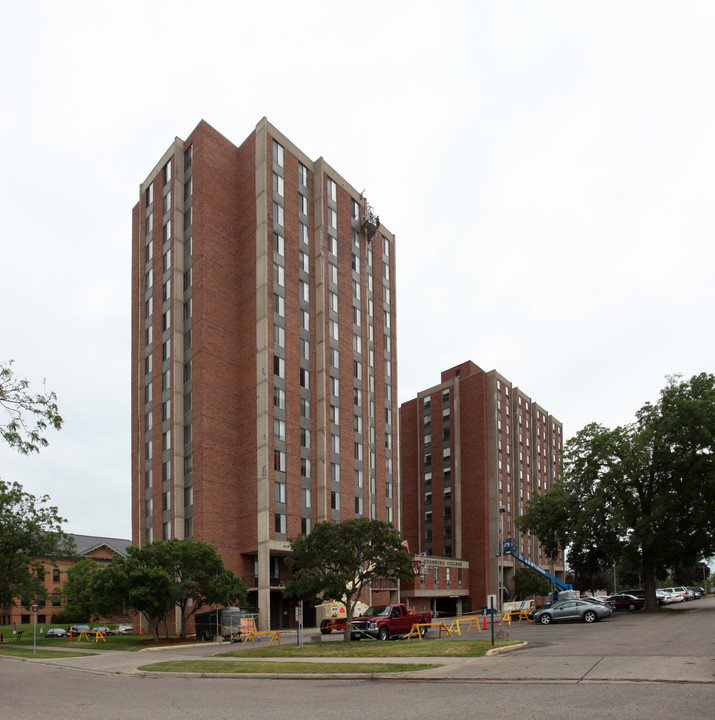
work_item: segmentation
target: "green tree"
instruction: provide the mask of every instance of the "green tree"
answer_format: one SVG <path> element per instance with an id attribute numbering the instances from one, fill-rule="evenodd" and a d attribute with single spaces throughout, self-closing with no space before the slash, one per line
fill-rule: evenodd
<path id="1" fill-rule="evenodd" d="M 73 590 L 78 598 L 86 598 L 89 611 L 92 615 L 107 616 L 122 601 L 130 611 L 144 613 L 157 641 L 160 624 L 175 607 L 179 608 L 181 616 L 180 636 L 185 637 L 186 622 L 199 609 L 207 605 L 228 605 L 245 602 L 248 588 L 244 582 L 225 566 L 216 548 L 209 544 L 188 539 L 172 539 L 165 541 L 157 541 L 141 547 L 131 546 L 126 557 L 116 558 L 101 571 L 84 573 L 72 578 L 76 583 Z"/>
<path id="2" fill-rule="evenodd" d="M 128 610 L 138 613 L 143 613 L 151 629 L 155 641 L 159 641 L 159 627 L 174 605 L 172 592 L 173 580 L 168 571 L 153 562 L 152 552 L 147 550 L 150 546 L 139 547 L 131 546 L 126 557 L 115 557 L 102 571 L 91 574 L 88 581 L 96 603 L 115 607 L 123 601 Z"/>
<path id="3" fill-rule="evenodd" d="M 290 597 L 296 597 L 306 600 L 320 597 L 343 602 L 346 607 L 346 627 L 344 638 L 346 642 L 350 640 L 350 628 L 355 606 L 364 587 L 374 579 L 383 578 L 407 580 L 412 578 L 412 559 L 404 546 L 401 534 L 391 524 L 362 517 L 347 520 L 340 523 L 318 522 L 308 535 L 301 535 L 291 541 L 291 551 L 285 563 L 294 573 L 293 579 L 286 585 L 285 594 Z"/>
<path id="4" fill-rule="evenodd" d="M 98 582 L 102 569 L 95 559 L 84 557 L 67 571 L 68 577 L 62 587 L 61 593 L 66 600 L 63 609 L 55 615 L 55 621 L 60 622 L 85 622 L 95 619 L 108 618 L 115 614 L 118 602 L 113 598 L 107 600 L 98 589 Z"/>
<path id="5" fill-rule="evenodd" d="M 8 419 L 4 422 L 0 422 L 0 435 L 9 445 L 23 454 L 30 454 L 49 444 L 43 433 L 49 428 L 59 430 L 64 422 L 58 410 L 56 394 L 50 391 L 34 394 L 29 391 L 29 380 L 17 378 L 13 368 L 13 360 L 8 362 L 0 361 L 0 406 L 5 412 Z"/>
<path id="6" fill-rule="evenodd" d="M 523 600 L 535 595 L 548 595 L 552 589 L 551 584 L 547 579 L 528 567 L 524 567 L 517 569 L 514 575 L 515 593 L 516 600 Z"/>
<path id="7" fill-rule="evenodd" d="M 44 596 L 45 589 L 42 581 L 43 565 L 42 559 L 49 559 L 73 553 L 73 541 L 61 531 L 61 523 L 65 521 L 59 515 L 56 507 L 50 505 L 48 496 L 37 498 L 27 492 L 17 483 L 7 483 L 0 479 L 0 605 L 14 605 L 16 598 L 35 599 Z"/>
<path id="8" fill-rule="evenodd" d="M 155 556 L 155 563 L 166 570 L 173 579 L 172 596 L 175 603 L 180 608 L 181 620 L 180 636 L 185 637 L 187 620 L 203 607 L 209 605 L 222 605 L 245 604 L 248 590 L 247 585 L 230 570 L 225 567 L 222 559 L 214 545 L 189 539 L 171 539 L 166 541 L 159 541 L 147 546 Z"/>
<path id="9" fill-rule="evenodd" d="M 703 373 L 685 381 L 677 377 L 670 378 L 657 403 L 644 405 L 637 413 L 635 422 L 612 430 L 595 423 L 586 426 L 566 443 L 561 479 L 548 494 L 535 496 L 527 504 L 526 513 L 515 521 L 521 532 L 532 532 L 540 538 L 549 554 L 554 556 L 559 547 L 567 548 L 570 568 L 579 576 L 593 575 L 617 563 L 631 569 L 639 567 L 646 595 L 645 608 L 657 609 L 655 594 L 656 577 L 663 577 L 667 568 L 692 563 L 715 552 L 715 376 Z"/>

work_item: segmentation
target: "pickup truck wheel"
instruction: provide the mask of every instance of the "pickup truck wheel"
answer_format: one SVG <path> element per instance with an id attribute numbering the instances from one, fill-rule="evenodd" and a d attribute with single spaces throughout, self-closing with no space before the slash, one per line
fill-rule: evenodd
<path id="1" fill-rule="evenodd" d="M 331 632 L 331 627 L 330 627 L 327 619 L 325 619 L 321 621 L 320 628 L 320 632 L 323 634 L 330 634 Z"/>
<path id="2" fill-rule="evenodd" d="M 381 626 L 378 632 L 378 639 L 382 641 L 390 640 L 389 639 L 389 631 L 387 627 L 385 626 Z"/>
<path id="3" fill-rule="evenodd" d="M 424 638 L 426 636 L 428 628 L 424 627 L 421 627 L 419 628 L 420 636 Z"/>

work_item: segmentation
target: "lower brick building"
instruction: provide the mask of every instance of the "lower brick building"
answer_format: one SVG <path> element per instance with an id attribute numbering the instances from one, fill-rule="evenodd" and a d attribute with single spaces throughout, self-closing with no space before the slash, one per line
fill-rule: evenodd
<path id="1" fill-rule="evenodd" d="M 61 592 L 62 586 L 67 579 L 67 571 L 83 558 L 92 558 L 101 566 L 108 564 L 116 557 L 126 556 L 127 549 L 131 544 L 131 540 L 72 534 L 66 534 L 74 543 L 74 554 L 61 555 L 51 558 L 37 558 L 44 564 L 41 572 L 45 590 L 44 596 L 37 598 L 37 625 L 52 624 L 54 616 L 62 610 L 65 604 Z M 29 599 L 17 598 L 14 605 L 0 606 L 0 625 L 30 625 L 33 621 Z"/>
<path id="2" fill-rule="evenodd" d="M 489 595 L 501 596 L 503 602 L 513 597 L 515 561 L 511 555 L 501 555 L 502 540 L 512 537 L 518 552 L 561 578 L 564 572 L 563 556 L 553 564 L 543 552 L 537 537 L 519 532 L 513 523 L 534 493 L 544 494 L 556 479 L 563 446 L 563 424 L 495 370 L 486 372 L 469 360 L 442 373 L 440 383 L 419 393 L 400 407 L 400 436 L 403 534 L 429 571 L 421 571 L 412 585 L 403 587 L 403 597 L 430 597 L 434 612 L 467 612 L 485 607 Z"/>

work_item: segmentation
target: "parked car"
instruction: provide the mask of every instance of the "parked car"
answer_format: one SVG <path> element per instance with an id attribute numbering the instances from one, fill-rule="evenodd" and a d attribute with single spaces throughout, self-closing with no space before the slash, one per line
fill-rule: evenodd
<path id="1" fill-rule="evenodd" d="M 111 634 L 111 631 L 108 626 L 104 625 L 102 626 L 96 626 L 91 628 L 91 632 L 97 632 L 101 633 L 106 636 L 107 635 Z"/>
<path id="2" fill-rule="evenodd" d="M 617 594 L 608 597 L 608 602 L 614 610 L 626 610 L 633 611 L 641 609 L 645 602 L 645 597 L 638 597 L 628 594 Z"/>
<path id="3" fill-rule="evenodd" d="M 133 634 L 133 626 L 128 624 L 121 624 L 117 626 L 117 627 L 110 631 L 110 634 L 115 635 L 120 635 Z"/>
<path id="4" fill-rule="evenodd" d="M 45 634 L 45 638 L 69 637 L 69 633 L 62 628 L 49 628 Z"/>
<path id="5" fill-rule="evenodd" d="M 635 597 L 640 597 L 645 598 L 645 589 L 629 589 L 627 590 L 622 590 L 619 594 L 624 594 L 631 595 Z"/>
<path id="6" fill-rule="evenodd" d="M 660 605 L 666 605 L 685 601 L 683 597 L 679 595 L 672 595 L 667 592 L 663 590 L 658 589 L 656 592 L 656 599 Z"/>
<path id="7" fill-rule="evenodd" d="M 695 596 L 695 600 L 696 599 L 702 598 L 705 593 L 705 592 L 704 588 L 697 586 L 688 586 L 688 590 L 693 592 Z"/>
<path id="8" fill-rule="evenodd" d="M 607 605 L 608 601 L 606 597 L 598 597 L 586 595 L 582 595 L 579 599 L 586 602 L 590 602 L 598 604 L 603 604 Z"/>
<path id="9" fill-rule="evenodd" d="M 582 599 L 556 601 L 550 607 L 537 611 L 534 615 L 534 621 L 546 625 L 553 622 L 570 621 L 581 621 L 591 623 L 609 617 L 613 611 L 611 607 L 602 603 L 588 602 Z"/>
<path id="10" fill-rule="evenodd" d="M 686 588 L 682 586 L 673 587 L 661 588 L 657 589 L 673 597 L 676 596 L 680 597 L 684 600 L 689 600 L 689 594 Z"/>
<path id="11" fill-rule="evenodd" d="M 81 632 L 86 631 L 90 631 L 89 625 L 85 624 L 75 624 L 69 626 L 68 631 L 74 635 L 77 635 Z"/>

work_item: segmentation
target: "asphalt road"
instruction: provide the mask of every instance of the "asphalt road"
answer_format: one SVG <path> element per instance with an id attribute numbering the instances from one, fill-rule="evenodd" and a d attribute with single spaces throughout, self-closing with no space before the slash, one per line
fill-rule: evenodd
<path id="1" fill-rule="evenodd" d="M 247 718 L 275 719 L 384 717 L 396 720 L 419 718 L 460 717 L 568 720 L 583 716 L 624 720 L 653 720 L 667 714 L 682 719 L 712 717 L 715 700 L 715 600 L 706 598 L 665 614 L 621 613 L 597 624 L 514 625 L 509 631 L 512 638 L 528 640 L 530 648 L 492 658 L 456 659 L 439 671 L 428 671 L 397 677 L 386 675 L 357 679 L 287 679 L 276 674 L 269 679 L 242 677 L 185 677 L 136 673 L 136 667 L 154 660 L 210 654 L 220 648 L 208 644 L 195 648 L 147 653 L 102 653 L 91 660 L 53 661 L 0 658 L 0 715 L 7 720 L 44 720 L 48 717 L 101 720 L 148 717 L 152 720 Z"/>

